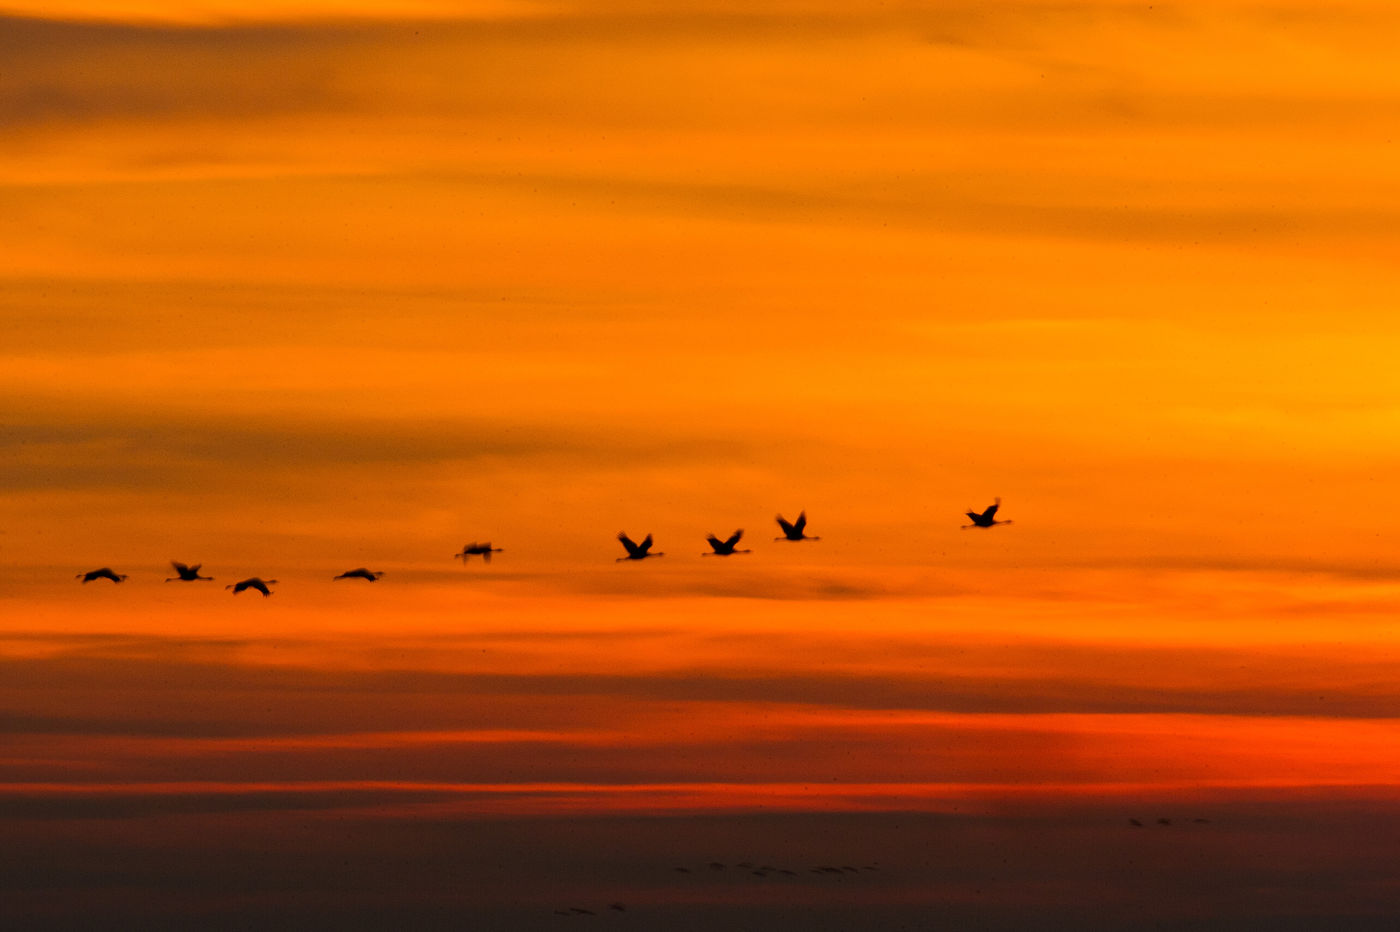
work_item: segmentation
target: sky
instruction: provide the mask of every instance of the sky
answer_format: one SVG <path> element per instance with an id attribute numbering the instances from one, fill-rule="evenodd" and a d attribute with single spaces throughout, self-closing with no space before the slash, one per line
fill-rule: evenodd
<path id="1" fill-rule="evenodd" d="M 547 1 L 0 2 L 0 755 L 0 825 L 12 840 L 0 885 L 31 928 L 82 928 L 111 915 L 151 928 L 554 928 L 589 916 L 639 928 L 906 928 L 934 922 L 984 928 L 1383 928 L 1400 906 L 1379 828 L 1395 820 L 1400 584 L 1400 375 L 1396 375 L 1400 79 L 1391 48 L 1400 13 L 1379 0 L 899 2 Z M 662 559 L 618 563 L 617 532 L 654 537 Z M 703 557 L 706 536 L 742 529 L 748 554 Z M 806 511 L 815 541 L 783 542 L 774 517 Z M 1010 526 L 965 530 L 966 515 L 999 500 Z M 171 560 L 202 564 L 214 582 L 165 583 Z M 491 563 L 454 561 L 466 541 L 502 547 Z M 223 588 L 251 575 L 276 580 L 271 598 Z M 74 575 L 106 565 L 129 579 L 78 584 Z M 358 565 L 385 573 L 377 583 L 330 578 Z"/>

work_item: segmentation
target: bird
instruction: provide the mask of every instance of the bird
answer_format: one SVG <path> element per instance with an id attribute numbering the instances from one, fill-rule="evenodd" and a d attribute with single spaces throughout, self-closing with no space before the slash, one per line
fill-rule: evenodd
<path id="1" fill-rule="evenodd" d="M 664 556 L 664 552 L 650 553 L 649 551 L 653 543 L 653 538 L 650 532 L 640 544 L 633 541 L 623 532 L 619 532 L 618 539 L 628 551 L 628 556 L 617 558 L 616 563 L 625 560 L 640 560 L 650 557 L 657 557 Z"/>
<path id="2" fill-rule="evenodd" d="M 750 549 L 736 550 L 735 548 L 744 533 L 742 529 L 738 529 L 727 539 L 722 541 L 712 534 L 706 538 L 714 552 L 702 554 L 703 556 L 716 555 L 732 555 L 738 553 L 751 553 Z"/>
<path id="3" fill-rule="evenodd" d="M 1010 521 L 995 521 L 995 516 L 1000 506 L 1000 500 L 998 496 L 992 505 L 981 512 L 967 511 L 966 515 L 973 523 L 969 525 L 964 525 L 961 529 L 967 529 L 975 527 L 982 528 L 988 528 L 998 525 L 1008 525 L 1014 523 Z"/>
<path id="4" fill-rule="evenodd" d="M 490 542 L 480 544 L 474 542 L 464 545 L 462 552 L 454 555 L 454 558 L 461 558 L 465 565 L 470 555 L 482 555 L 484 562 L 490 563 L 491 558 L 491 554 L 495 552 L 503 552 L 502 548 L 493 548 Z"/>
<path id="5" fill-rule="evenodd" d="M 126 574 L 117 574 L 111 568 L 103 567 L 103 568 L 75 575 L 75 579 L 80 579 L 84 584 L 97 579 L 108 579 L 115 583 L 119 583 L 128 578 Z"/>
<path id="6" fill-rule="evenodd" d="M 1145 826 L 1143 822 L 1136 818 L 1129 818 L 1128 821 L 1132 826 L 1139 828 Z"/>
<path id="7" fill-rule="evenodd" d="M 257 577 L 254 577 L 226 586 L 226 589 L 232 589 L 235 595 L 249 588 L 259 591 L 266 597 L 272 594 L 268 587 L 277 583 L 277 580 L 263 580 Z"/>
<path id="8" fill-rule="evenodd" d="M 813 537 L 805 535 L 804 531 L 807 520 L 804 509 L 799 515 L 795 522 L 788 522 L 780 514 L 775 518 L 785 534 L 781 537 L 777 537 L 773 540 L 799 541 L 804 540 L 820 540 L 820 537 Z"/>
<path id="9" fill-rule="evenodd" d="M 196 564 L 191 566 L 177 561 L 170 561 L 171 565 L 179 575 L 165 579 L 165 582 L 174 581 L 193 581 L 197 580 L 212 581 L 213 577 L 203 577 L 198 574 L 203 564 Z"/>
<path id="10" fill-rule="evenodd" d="M 626 908 L 625 905 L 619 902 L 610 903 L 608 909 L 620 912 L 625 912 Z"/>
<path id="11" fill-rule="evenodd" d="M 374 583 L 384 573 L 380 571 L 371 571 L 362 567 L 342 573 L 332 578 L 336 580 L 347 578 L 362 578 Z"/>

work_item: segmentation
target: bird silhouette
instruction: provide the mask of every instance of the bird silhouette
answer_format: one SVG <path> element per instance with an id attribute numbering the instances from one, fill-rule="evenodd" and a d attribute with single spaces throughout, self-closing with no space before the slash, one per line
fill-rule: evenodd
<path id="1" fill-rule="evenodd" d="M 648 552 L 653 544 L 653 538 L 650 532 L 640 544 L 633 541 L 623 532 L 619 532 L 618 539 L 628 551 L 628 556 L 617 558 L 616 563 L 625 560 L 640 560 L 650 557 L 660 557 L 666 555 L 662 552 L 652 553 Z"/>
<path id="2" fill-rule="evenodd" d="M 978 528 L 988 528 L 998 525 L 1008 525 L 1014 523 L 1010 521 L 995 521 L 995 516 L 1000 506 L 1000 497 L 994 499 L 994 503 L 981 512 L 967 511 L 966 515 L 973 523 L 969 525 L 964 525 L 961 529 Z"/>
<path id="3" fill-rule="evenodd" d="M 714 552 L 701 554 L 702 556 L 717 555 L 732 555 L 738 553 L 750 553 L 751 549 L 738 550 L 734 549 L 744 533 L 742 529 L 738 529 L 728 539 L 722 541 L 712 534 L 706 538 Z"/>
<path id="4" fill-rule="evenodd" d="M 203 564 L 187 565 L 177 561 L 170 561 L 172 567 L 174 568 L 178 575 L 175 577 L 166 578 L 164 582 L 175 581 L 193 581 L 197 580 L 212 581 L 213 577 L 205 577 L 198 574 Z"/>
<path id="5" fill-rule="evenodd" d="M 277 580 L 263 580 L 257 577 L 254 577 L 226 586 L 226 589 L 232 589 L 235 595 L 247 589 L 254 589 L 261 592 L 264 597 L 269 596 L 272 594 L 268 587 L 277 583 Z"/>
<path id="6" fill-rule="evenodd" d="M 80 579 L 84 584 L 97 579 L 108 579 L 115 583 L 119 583 L 128 578 L 126 574 L 118 574 L 109 568 L 105 567 L 103 568 L 75 575 L 75 579 Z"/>
<path id="7" fill-rule="evenodd" d="M 383 572 L 377 571 L 371 571 L 363 567 L 347 571 L 332 578 L 335 580 L 350 578 L 361 578 L 373 582 L 383 575 Z"/>
<path id="8" fill-rule="evenodd" d="M 807 536 L 804 532 L 807 521 L 804 509 L 799 515 L 795 522 L 788 522 L 780 514 L 775 518 L 783 531 L 783 536 L 774 538 L 776 540 L 800 541 L 805 540 L 818 540 L 822 538 Z"/>
<path id="9" fill-rule="evenodd" d="M 464 545 L 462 552 L 454 555 L 454 558 L 461 558 L 466 563 L 470 555 L 481 555 L 486 563 L 491 562 L 491 554 L 495 552 L 503 552 L 502 548 L 493 548 L 490 542 L 480 544 L 473 542 Z"/>

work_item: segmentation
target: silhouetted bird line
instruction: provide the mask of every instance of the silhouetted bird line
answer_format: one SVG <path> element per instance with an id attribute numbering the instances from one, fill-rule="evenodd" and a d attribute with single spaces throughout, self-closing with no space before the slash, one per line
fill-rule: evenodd
<path id="1" fill-rule="evenodd" d="M 963 525 L 961 529 L 978 528 L 988 528 L 998 525 L 1010 525 L 1012 521 L 995 521 L 995 516 L 1000 506 L 1000 498 L 996 497 L 993 505 L 988 507 L 982 512 L 967 511 L 966 515 L 973 523 L 969 525 Z"/>
<path id="2" fill-rule="evenodd" d="M 212 581 L 213 577 L 205 577 L 198 574 L 203 564 L 188 565 L 174 560 L 169 562 L 178 575 L 175 577 L 166 578 L 164 582 L 175 581 L 193 581 L 197 580 L 208 581 Z"/>
<path id="3" fill-rule="evenodd" d="M 118 574 L 109 568 L 105 567 L 103 568 L 75 575 L 75 579 L 80 579 L 84 584 L 97 579 L 108 579 L 115 583 L 119 583 L 128 578 L 126 574 Z"/>
<path id="4" fill-rule="evenodd" d="M 702 553 L 702 556 L 719 555 L 732 555 L 736 553 L 750 553 L 752 550 L 735 550 L 736 546 L 743 534 L 743 529 L 738 529 L 727 539 L 722 541 L 712 534 L 706 538 L 712 549 L 713 553 Z"/>
<path id="5" fill-rule="evenodd" d="M 371 571 L 362 567 L 348 571 L 333 577 L 333 580 L 352 578 L 360 578 L 372 582 L 377 581 L 383 574 L 383 572 L 375 571 Z"/>
<path id="6" fill-rule="evenodd" d="M 807 522 L 807 518 L 803 509 L 795 523 L 786 521 L 780 513 L 775 517 L 783 532 L 783 536 L 774 538 L 774 540 L 799 541 L 804 540 L 820 540 L 820 537 L 807 536 L 804 532 Z"/>
<path id="7" fill-rule="evenodd" d="M 619 532 L 618 539 L 628 552 L 628 556 L 617 558 L 616 563 L 625 560 L 640 560 L 650 557 L 660 557 L 666 555 L 662 552 L 652 553 L 648 552 L 653 544 L 653 537 L 649 533 L 640 544 L 635 543 L 623 532 Z"/>
<path id="8" fill-rule="evenodd" d="M 479 555 L 483 557 L 484 562 L 489 563 L 491 560 L 491 554 L 497 552 L 503 552 L 502 548 L 493 548 L 491 542 L 481 543 L 472 542 L 464 545 L 462 552 L 454 555 L 454 558 L 458 558 L 462 559 L 465 565 L 470 555 Z"/>
<path id="9" fill-rule="evenodd" d="M 268 587 L 278 582 L 274 579 L 265 581 L 260 578 L 254 577 L 226 586 L 226 589 L 232 589 L 235 595 L 247 589 L 254 589 L 262 593 L 264 597 L 270 596 L 272 593 Z"/>

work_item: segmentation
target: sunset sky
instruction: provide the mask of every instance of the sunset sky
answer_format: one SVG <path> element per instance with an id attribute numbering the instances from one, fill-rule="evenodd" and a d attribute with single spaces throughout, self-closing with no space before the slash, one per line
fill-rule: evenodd
<path id="1" fill-rule="evenodd" d="M 1033 0 L 872 3 L 802 0 L 0 2 L 0 838 L 0 891 L 32 928 L 88 928 L 99 914 L 160 928 L 559 928 L 574 905 L 636 929 L 1120 928 L 1150 919 L 1156 928 L 1385 928 L 1400 906 L 1386 834 L 1400 828 L 1400 314 L 1400 70 L 1393 61 L 1400 10 L 1381 0 Z M 654 537 L 664 559 L 619 564 L 618 530 Z M 816 542 L 777 542 L 775 517 L 806 510 Z M 750 554 L 702 558 L 706 536 L 741 529 Z M 215 583 L 166 583 L 170 559 L 202 564 Z M 1011 527 L 960 529 L 998 496 Z M 273 598 L 223 589 L 249 575 L 278 580 Z M 492 563 L 453 561 L 465 541 L 503 547 Z M 106 565 L 130 578 L 79 585 L 73 576 Z M 330 577 L 358 565 L 386 573 L 376 584 Z M 741 861 L 798 871 L 741 879 Z"/>

